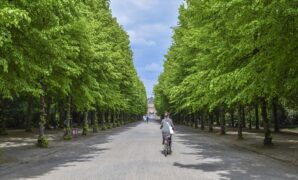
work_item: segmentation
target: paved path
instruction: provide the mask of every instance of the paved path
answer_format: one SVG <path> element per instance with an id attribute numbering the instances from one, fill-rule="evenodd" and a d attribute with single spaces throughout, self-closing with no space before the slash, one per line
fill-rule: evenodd
<path id="1" fill-rule="evenodd" d="M 36 158 L 32 157 L 32 160 L 21 164 L 16 164 L 10 167 L 0 167 L 0 179 L 34 179 L 57 180 L 121 180 L 172 180 L 236 179 L 234 180 L 249 179 L 271 180 L 278 179 L 298 179 L 298 167 L 289 165 L 279 161 L 241 149 L 222 144 L 217 140 L 198 133 L 194 130 L 186 127 L 178 127 L 177 133 L 174 139 L 173 152 L 172 156 L 164 157 L 161 152 L 161 138 L 158 124 L 152 122 L 148 124 L 144 123 L 137 123 L 127 126 L 100 133 L 95 136 L 68 143 L 53 149 L 49 149 L 49 154 L 41 158 Z"/>

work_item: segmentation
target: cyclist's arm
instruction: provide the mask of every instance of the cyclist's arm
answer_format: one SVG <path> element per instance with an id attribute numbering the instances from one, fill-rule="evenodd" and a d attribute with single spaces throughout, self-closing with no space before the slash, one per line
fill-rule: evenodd
<path id="1" fill-rule="evenodd" d="M 170 122 L 173 129 L 175 129 L 175 127 L 172 120 Z"/>

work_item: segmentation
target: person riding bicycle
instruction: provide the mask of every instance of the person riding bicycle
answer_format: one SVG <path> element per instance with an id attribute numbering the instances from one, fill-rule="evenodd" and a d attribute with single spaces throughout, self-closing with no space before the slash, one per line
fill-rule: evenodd
<path id="1" fill-rule="evenodd" d="M 171 127 L 173 131 L 175 129 L 174 126 L 172 119 L 169 118 L 169 113 L 167 112 L 165 112 L 165 116 L 163 120 L 162 119 L 160 128 L 162 132 L 162 144 L 164 144 L 165 140 L 166 137 L 169 136 L 170 136 L 170 143 L 172 139 Z"/>

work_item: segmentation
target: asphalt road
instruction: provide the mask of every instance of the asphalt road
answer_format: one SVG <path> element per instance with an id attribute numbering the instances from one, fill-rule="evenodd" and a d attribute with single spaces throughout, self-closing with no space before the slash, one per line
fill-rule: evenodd
<path id="1" fill-rule="evenodd" d="M 162 154 L 161 135 L 158 124 L 153 122 L 147 124 L 142 122 L 100 133 L 94 136 L 67 143 L 48 150 L 48 154 L 41 156 L 32 157 L 30 160 L 22 163 L 14 164 L 13 166 L 0 168 L 0 180 L 13 179 L 34 179 L 57 180 L 122 180 L 177 180 L 232 179 L 239 180 L 244 179 L 275 180 L 298 179 L 298 167 L 287 164 L 252 152 L 228 145 L 223 144 L 215 138 L 205 136 L 189 128 L 185 127 L 179 126 L 175 135 L 173 145 L 173 155 L 166 157 Z"/>

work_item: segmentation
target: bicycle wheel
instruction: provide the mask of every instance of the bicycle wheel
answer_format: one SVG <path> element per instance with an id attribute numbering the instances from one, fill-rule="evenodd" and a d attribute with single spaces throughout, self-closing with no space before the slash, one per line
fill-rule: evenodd
<path id="1" fill-rule="evenodd" d="M 166 157 L 167 155 L 167 144 L 165 142 L 164 147 L 163 153 Z"/>

